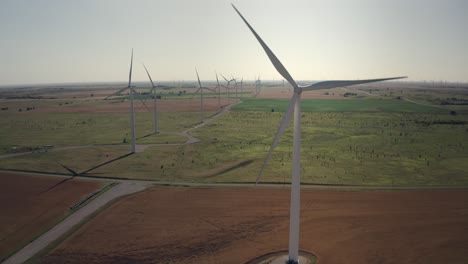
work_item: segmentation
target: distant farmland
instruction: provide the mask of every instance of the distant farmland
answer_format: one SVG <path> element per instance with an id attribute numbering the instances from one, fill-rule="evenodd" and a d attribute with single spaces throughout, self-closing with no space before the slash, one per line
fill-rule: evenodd
<path id="1" fill-rule="evenodd" d="M 67 149 L 0 159 L 0 168 L 63 173 L 68 173 L 60 164 L 64 164 L 74 170 L 96 176 L 183 182 L 254 182 L 289 101 L 285 99 L 244 98 L 227 113 L 214 119 L 209 125 L 189 131 L 201 142 L 188 145 L 180 145 L 188 139 L 178 134 L 153 134 L 153 117 L 138 101 L 139 111 L 136 115 L 137 144 L 157 143 L 162 145 L 149 147 L 143 152 L 120 159 L 129 152 L 129 126 L 128 103 L 117 100 L 105 101 L 94 98 L 88 100 L 45 100 L 39 99 L 19 100 L 11 99 L 0 102 L 10 110 L 0 112 L 0 153 L 9 153 L 13 147 L 32 148 L 45 145 L 64 146 L 89 145 L 85 148 Z M 422 90 L 402 90 L 395 91 L 399 95 L 408 95 L 413 102 L 377 95 L 367 97 L 340 99 L 302 99 L 302 149 L 303 155 L 301 179 L 303 183 L 318 184 L 386 185 L 459 185 L 468 184 L 468 115 L 468 106 L 436 104 L 438 98 L 466 98 L 455 90 L 451 95 L 449 90 Z M 179 133 L 199 123 L 199 103 L 197 99 L 160 100 L 161 109 L 159 126 L 161 131 Z M 287 128 L 261 181 L 267 182 L 285 183 L 290 181 L 291 145 L 291 128 Z M 282 89 L 270 88 L 261 90 L 264 96 L 275 95 Z M 209 117 L 217 107 L 217 98 L 209 98 L 210 108 Z M 36 110 L 19 112 L 17 108 L 36 105 Z M 224 96 L 221 101 L 223 107 L 229 102 Z M 95 167 L 114 159 L 118 160 L 103 166 Z M 96 109 L 107 112 L 93 113 Z M 63 102 L 73 102 L 65 106 Z M 344 91 L 338 90 L 335 95 Z M 355 93 L 359 90 L 348 90 Z M 385 89 L 385 93 L 393 93 Z"/>
<path id="2" fill-rule="evenodd" d="M 436 114 L 447 113 L 450 111 L 443 108 L 430 106 L 420 105 L 402 100 L 394 99 L 353 99 L 349 100 L 325 99 L 303 99 L 301 102 L 301 107 L 303 112 L 400 112 L 423 113 L 431 113 Z M 290 100 L 282 99 L 252 99 L 244 99 L 242 104 L 235 106 L 232 110 L 247 111 L 271 111 L 284 112 L 288 106 Z"/>

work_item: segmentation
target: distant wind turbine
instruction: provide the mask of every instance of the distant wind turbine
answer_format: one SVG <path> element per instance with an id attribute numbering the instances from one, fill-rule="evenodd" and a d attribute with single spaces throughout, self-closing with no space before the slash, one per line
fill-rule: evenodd
<path id="1" fill-rule="evenodd" d="M 213 90 L 207 87 L 203 87 L 201 83 L 197 69 L 195 69 L 198 81 L 199 87 L 196 91 L 195 94 L 199 92 L 200 92 L 200 117 L 202 123 L 204 119 L 203 98 L 203 91 L 204 89 Z"/>
<path id="2" fill-rule="evenodd" d="M 338 87 L 354 85 L 373 82 L 405 78 L 407 77 L 396 77 L 376 79 L 360 80 L 350 80 L 328 81 L 319 82 L 308 86 L 299 86 L 279 60 L 241 14 L 233 4 L 232 6 L 250 30 L 262 47 L 279 74 L 291 84 L 294 89 L 294 92 L 287 110 L 281 122 L 270 149 L 260 172 L 256 180 L 257 183 L 271 157 L 272 153 L 289 122 L 294 112 L 293 148 L 293 155 L 292 159 L 293 165 L 292 171 L 291 190 L 290 224 L 289 245 L 289 249 L 288 264 L 298 263 L 299 247 L 300 199 L 300 155 L 301 133 L 301 113 L 300 100 L 302 92 L 313 90 L 328 89 Z"/>
<path id="3" fill-rule="evenodd" d="M 244 97 L 244 93 L 243 95 L 244 91 L 244 85 L 243 78 L 242 76 L 241 83 L 241 97 Z"/>
<path id="4" fill-rule="evenodd" d="M 222 112 L 221 111 L 220 95 L 220 93 L 222 85 L 220 85 L 218 75 L 216 71 L 215 72 L 217 84 L 215 88 L 216 89 L 217 87 L 218 91 L 218 113 Z"/>
<path id="5" fill-rule="evenodd" d="M 157 134 L 158 132 L 158 122 L 157 103 L 157 90 L 156 88 L 160 85 L 154 85 L 154 84 L 150 75 L 149 72 L 144 64 L 143 63 L 143 67 L 144 67 L 152 86 L 152 87 L 150 90 L 150 94 L 154 95 L 153 96 L 154 101 L 153 102 L 154 121 L 154 133 Z"/>
<path id="6" fill-rule="evenodd" d="M 261 86 L 260 76 L 256 77 L 255 78 L 255 97 L 257 97 L 260 91 L 260 84 Z"/>
<path id="7" fill-rule="evenodd" d="M 137 93 L 136 92 L 133 86 L 131 86 L 132 71 L 133 59 L 133 50 L 132 48 L 131 56 L 131 60 L 129 74 L 129 79 L 127 87 L 124 88 L 112 94 L 105 98 L 106 99 L 107 99 L 112 96 L 117 95 L 123 92 L 128 89 L 130 92 L 130 99 L 131 119 L 131 126 L 132 146 L 132 153 L 136 153 L 136 144 L 135 123 L 134 102 L 134 93 Z M 147 108 L 144 102 L 143 102 L 140 97 L 140 100 L 145 106 Z"/>
<path id="8" fill-rule="evenodd" d="M 239 78 L 234 78 L 231 74 L 232 81 L 234 81 L 235 93 L 236 99 L 239 99 L 238 94 L 238 84 L 237 79 Z"/>
<path id="9" fill-rule="evenodd" d="M 230 104 L 230 84 L 233 80 L 234 82 L 234 79 L 229 80 L 221 74 L 220 74 L 222 78 L 226 81 L 227 85 L 225 86 L 228 96 L 228 104 Z"/>

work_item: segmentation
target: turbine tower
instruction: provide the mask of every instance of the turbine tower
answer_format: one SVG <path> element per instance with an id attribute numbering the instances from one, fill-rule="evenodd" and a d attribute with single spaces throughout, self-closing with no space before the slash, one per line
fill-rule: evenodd
<path id="1" fill-rule="evenodd" d="M 203 99 L 203 89 L 207 89 L 212 91 L 214 90 L 207 87 L 203 87 L 200 80 L 197 69 L 195 69 L 198 81 L 199 87 L 195 93 L 194 94 L 194 95 L 199 92 L 200 92 L 200 115 L 201 121 L 202 123 L 204 118 Z"/>
<path id="2" fill-rule="evenodd" d="M 222 78 L 226 81 L 227 85 L 225 86 L 228 96 L 228 106 L 230 103 L 230 87 L 229 89 L 230 84 L 233 80 L 234 79 L 229 80 L 221 74 L 220 74 Z"/>
<path id="3" fill-rule="evenodd" d="M 143 65 L 151 83 L 152 87 L 150 90 L 150 94 L 153 94 L 153 99 L 154 99 L 153 103 L 154 121 L 154 134 L 157 134 L 158 132 L 158 122 L 157 103 L 157 92 L 156 88 L 160 85 L 154 85 L 154 84 L 150 75 L 149 72 L 144 64 Z"/>
<path id="4" fill-rule="evenodd" d="M 215 91 L 217 87 L 218 91 L 218 113 L 222 112 L 221 111 L 220 95 L 220 90 L 222 86 L 223 85 L 220 85 L 217 72 L 215 71 L 216 78 L 217 84 L 217 85 L 215 89 Z"/>
<path id="5" fill-rule="evenodd" d="M 130 93 L 131 123 L 132 146 L 132 153 L 136 153 L 136 144 L 135 123 L 134 102 L 134 93 L 137 93 L 136 92 L 133 86 L 131 86 L 132 71 L 133 57 L 133 50 L 132 48 L 131 56 L 131 60 L 129 74 L 129 79 L 127 87 L 124 88 L 112 94 L 105 98 L 106 100 L 110 97 L 121 93 L 128 89 Z M 148 109 L 145 103 L 140 99 L 140 100 L 147 109 Z"/>
<path id="6" fill-rule="evenodd" d="M 271 157 L 272 153 L 289 122 L 294 113 L 293 146 L 291 192 L 290 221 L 289 250 L 288 263 L 297 264 L 299 255 L 299 240 L 300 206 L 300 154 L 301 132 L 301 109 L 300 100 L 302 92 L 313 90 L 328 89 L 338 87 L 396 79 L 407 77 L 396 77 L 376 79 L 358 80 L 325 81 L 306 86 L 299 86 L 279 60 L 232 3 L 234 9 L 245 23 L 262 47 L 279 74 L 293 86 L 294 92 L 287 110 L 281 122 L 270 149 L 260 172 L 256 180 L 257 183 Z"/>
<path id="7" fill-rule="evenodd" d="M 199 89 L 194 93 L 196 94 L 199 90 L 200 92 L 200 117 L 202 123 L 203 121 L 204 116 L 203 111 L 203 88 L 201 84 L 201 83 L 197 69 L 195 69 L 196 72 L 199 85 Z"/>

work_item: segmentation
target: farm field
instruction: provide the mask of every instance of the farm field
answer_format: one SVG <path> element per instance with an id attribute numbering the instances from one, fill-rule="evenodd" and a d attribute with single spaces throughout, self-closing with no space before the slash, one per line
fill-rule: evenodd
<path id="1" fill-rule="evenodd" d="M 69 213 L 68 209 L 87 195 L 99 189 L 103 184 L 103 182 L 79 180 L 75 179 L 66 181 L 60 177 L 51 177 L 14 173 L 0 172 L 1 189 L 0 194 L 0 260 L 3 261 L 8 255 L 21 248 L 42 233 L 52 227 Z"/>
<path id="2" fill-rule="evenodd" d="M 103 211 L 43 258 L 39 263 L 106 263 L 127 262 L 150 263 L 242 263 L 264 254 L 287 249 L 289 214 L 289 189 L 186 188 L 155 187 L 119 201 Z M 468 194 L 467 190 L 449 191 L 321 191 L 304 189 L 302 196 L 300 249 L 314 253 L 318 258 L 318 263 L 466 263 L 468 242 Z"/>
<path id="3" fill-rule="evenodd" d="M 47 106 L 39 107 L 28 112 L 18 112 L 10 106 L 8 111 L 0 112 L 0 154 L 9 152 L 12 147 L 23 148 L 36 148 L 44 145 L 65 146 L 100 144 L 121 144 L 130 140 L 129 110 L 129 103 L 120 103 L 116 105 L 108 104 L 101 105 L 94 108 L 102 107 L 104 112 L 93 112 L 93 107 L 85 106 L 71 107 L 67 108 L 51 107 L 52 102 Z M 159 103 L 168 108 L 187 108 L 188 112 L 164 112 L 160 114 L 159 129 L 163 132 L 177 132 L 182 131 L 200 122 L 199 113 L 191 111 L 191 107 L 199 107 L 199 105 L 181 105 L 169 100 L 167 104 Z M 182 143 L 186 141 L 185 137 L 174 135 L 162 134 L 151 136 L 154 130 L 152 113 L 148 112 L 140 105 L 136 118 L 137 143 Z M 206 116 L 211 116 L 216 112 L 207 110 Z M 213 109 L 216 110 L 217 104 L 213 102 Z M 25 105 L 36 105 L 32 101 Z"/>
<path id="4" fill-rule="evenodd" d="M 260 92 L 265 98 L 245 98 L 228 112 L 218 117 L 208 124 L 188 132 L 202 141 L 194 144 L 183 145 L 187 138 L 177 134 L 152 134 L 152 115 L 137 101 L 136 127 L 138 144 L 160 144 L 146 148 L 144 152 L 126 156 L 129 152 L 129 125 L 128 102 L 122 102 L 120 98 L 107 101 L 91 99 L 60 106 L 57 101 L 49 100 L 48 104 L 29 112 L 1 111 L 0 128 L 0 152 L 8 153 L 12 147 L 29 148 L 52 144 L 55 148 L 80 145 L 90 145 L 85 148 L 59 150 L 0 159 L 0 168 L 63 173 L 68 173 L 61 163 L 78 172 L 96 176 L 183 182 L 254 182 L 259 171 L 288 102 L 284 99 L 267 98 L 277 96 L 278 91 L 289 92 L 284 88 L 265 88 Z M 302 182 L 314 184 L 387 185 L 403 186 L 426 185 L 468 185 L 468 145 L 468 107 L 462 103 L 466 95 L 462 87 L 450 90 L 425 88 L 415 85 L 406 87 L 402 84 L 379 85 L 345 89 L 354 93 L 362 90 L 369 93 L 343 100 L 333 99 L 303 99 L 302 104 L 303 111 L 302 148 L 303 163 Z M 180 133 L 199 123 L 199 101 L 195 99 L 159 100 L 160 112 L 160 130 L 165 132 Z M 291 127 L 283 136 L 261 181 L 281 183 L 289 182 L 291 155 Z M 206 116 L 212 115 L 217 108 L 217 98 L 208 98 Z M 411 100 L 418 100 L 419 104 L 392 97 L 387 98 L 384 93 L 410 95 Z M 447 98 L 459 104 L 436 104 L 436 98 Z M 421 94 L 433 99 L 424 101 L 416 98 Z M 346 90 L 337 89 L 335 95 Z M 9 99 L 1 102 L 14 103 Z M 227 97 L 221 101 L 227 104 Z"/>
<path id="5" fill-rule="evenodd" d="M 396 112 L 438 114 L 449 113 L 450 110 L 439 107 L 434 107 L 414 104 L 403 100 L 387 99 L 377 99 L 370 98 L 366 99 L 349 99 L 345 100 L 327 99 L 303 99 L 301 102 L 301 108 L 303 112 Z M 289 104 L 289 100 L 283 99 L 245 99 L 243 103 L 234 107 L 234 110 L 245 111 L 260 111 L 285 112 Z"/>

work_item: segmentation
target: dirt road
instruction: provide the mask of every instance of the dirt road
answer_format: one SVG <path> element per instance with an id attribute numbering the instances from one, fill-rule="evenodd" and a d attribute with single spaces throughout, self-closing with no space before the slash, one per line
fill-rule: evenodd
<path id="1" fill-rule="evenodd" d="M 116 198 L 140 191 L 146 189 L 146 183 L 142 182 L 123 182 L 101 195 L 91 202 L 73 214 L 44 234 L 13 255 L 4 262 L 2 263 L 7 264 L 22 263 L 36 254 L 71 229 L 104 205 Z"/>

